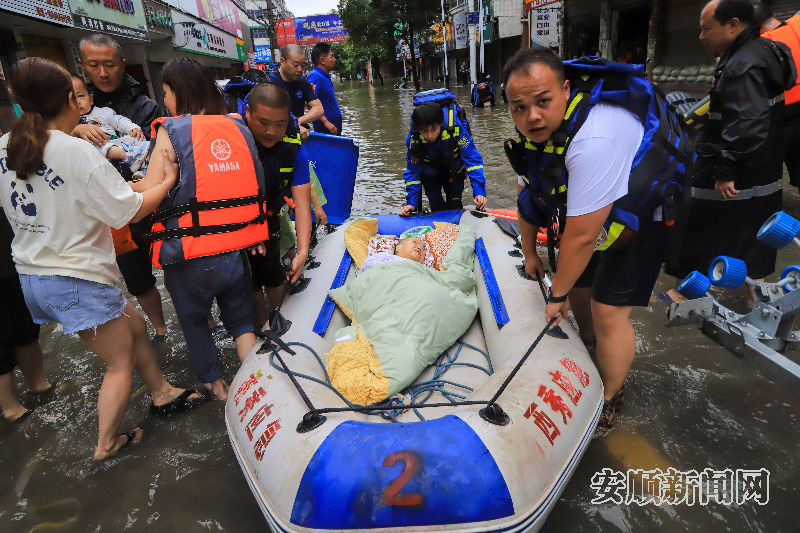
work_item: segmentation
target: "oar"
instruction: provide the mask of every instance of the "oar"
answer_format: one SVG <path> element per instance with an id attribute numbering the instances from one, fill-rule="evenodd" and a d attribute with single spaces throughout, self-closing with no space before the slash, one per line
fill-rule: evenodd
<path id="1" fill-rule="evenodd" d="M 521 245 L 519 226 L 517 221 L 499 217 L 496 217 L 494 220 L 505 233 L 511 236 Z M 568 335 L 562 330 L 560 326 L 556 325 L 551 328 L 547 331 L 547 335 L 561 339 L 567 339 Z M 550 286 L 551 284 L 549 277 L 545 274 L 544 279 L 540 278 L 536 278 L 542 292 L 543 300 L 547 303 L 547 292 L 544 285 Z"/>

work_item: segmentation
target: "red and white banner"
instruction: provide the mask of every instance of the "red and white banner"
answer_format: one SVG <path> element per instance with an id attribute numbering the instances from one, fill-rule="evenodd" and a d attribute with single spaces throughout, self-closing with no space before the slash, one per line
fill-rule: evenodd
<path id="1" fill-rule="evenodd" d="M 525 10 L 529 11 L 530 10 L 542 7 L 546 7 L 550 4 L 558 3 L 562 0 L 526 0 L 525 5 Z"/>

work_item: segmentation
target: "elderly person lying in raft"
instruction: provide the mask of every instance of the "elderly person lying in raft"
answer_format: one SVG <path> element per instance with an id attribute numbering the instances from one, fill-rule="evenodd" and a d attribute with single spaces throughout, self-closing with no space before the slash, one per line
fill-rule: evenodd
<path id="1" fill-rule="evenodd" d="M 475 245 L 475 231 L 468 225 L 441 224 L 431 231 L 415 228 L 404 233 L 398 242 L 391 236 L 377 236 L 377 220 L 363 219 L 354 222 L 345 232 L 345 243 L 360 272 L 356 279 L 342 287 L 330 291 L 331 297 L 352 321 L 352 325 L 335 332 L 337 342 L 327 357 L 327 370 L 333 386 L 351 403 L 365 405 L 380 402 L 396 394 L 409 385 L 447 348 L 456 342 L 466 331 L 474 319 L 478 307 L 473 268 Z"/>

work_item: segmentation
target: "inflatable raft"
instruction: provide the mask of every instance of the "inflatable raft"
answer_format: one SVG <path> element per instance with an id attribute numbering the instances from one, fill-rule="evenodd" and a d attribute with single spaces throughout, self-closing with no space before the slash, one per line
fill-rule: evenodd
<path id="1" fill-rule="evenodd" d="M 320 241 L 305 276 L 311 280 L 302 292 L 287 297 L 281 312 L 293 323 L 282 339 L 284 346 L 264 346 L 248 355 L 231 384 L 226 407 L 226 422 L 232 446 L 245 476 L 273 532 L 340 531 L 538 531 L 572 475 L 594 433 L 602 405 L 602 382 L 575 329 L 564 323 L 562 335 L 545 335 L 544 300 L 538 283 L 524 275 L 514 239 L 502 231 L 492 217 L 459 211 L 405 219 L 398 216 L 377 216 L 379 233 L 396 235 L 405 229 L 439 220 L 472 225 L 476 233 L 475 273 L 479 311 L 468 331 L 417 379 L 420 389 L 364 411 L 352 408 L 327 383 L 323 360 L 336 341 L 334 332 L 350 323 L 326 294 L 350 280 L 356 275 L 343 238 L 344 226 Z"/>

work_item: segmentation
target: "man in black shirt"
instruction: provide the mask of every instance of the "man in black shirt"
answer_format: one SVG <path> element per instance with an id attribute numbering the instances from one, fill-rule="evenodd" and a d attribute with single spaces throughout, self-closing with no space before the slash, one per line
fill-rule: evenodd
<path id="1" fill-rule="evenodd" d="M 320 118 L 324 115 L 324 109 L 307 78 L 303 74 L 303 68 L 305 64 L 305 57 L 302 49 L 299 45 L 291 44 L 284 47 L 281 52 L 280 67 L 277 72 L 270 73 L 269 77 L 270 81 L 284 88 L 290 96 L 291 102 L 290 110 L 297 119 L 300 127 L 302 139 L 308 138 L 309 133 L 307 125 Z"/>
<path id="2" fill-rule="evenodd" d="M 124 72 L 126 63 L 121 47 L 117 41 L 108 35 L 96 33 L 82 38 L 79 44 L 80 62 L 86 73 L 87 87 L 94 97 L 94 105 L 98 107 L 109 107 L 118 114 L 128 118 L 138 125 L 146 137 L 150 139 L 152 121 L 162 116 L 159 105 L 145 95 L 140 84 Z M 152 265 L 145 243 L 136 241 L 139 248 L 117 256 L 117 261 L 129 292 L 134 296 L 155 328 L 154 345 L 166 339 L 167 331 L 160 294 L 155 286 L 156 280 L 152 273 Z M 101 145 L 108 141 L 108 137 L 98 125 L 84 124 L 74 128 L 72 135 L 86 140 L 94 144 Z"/>

